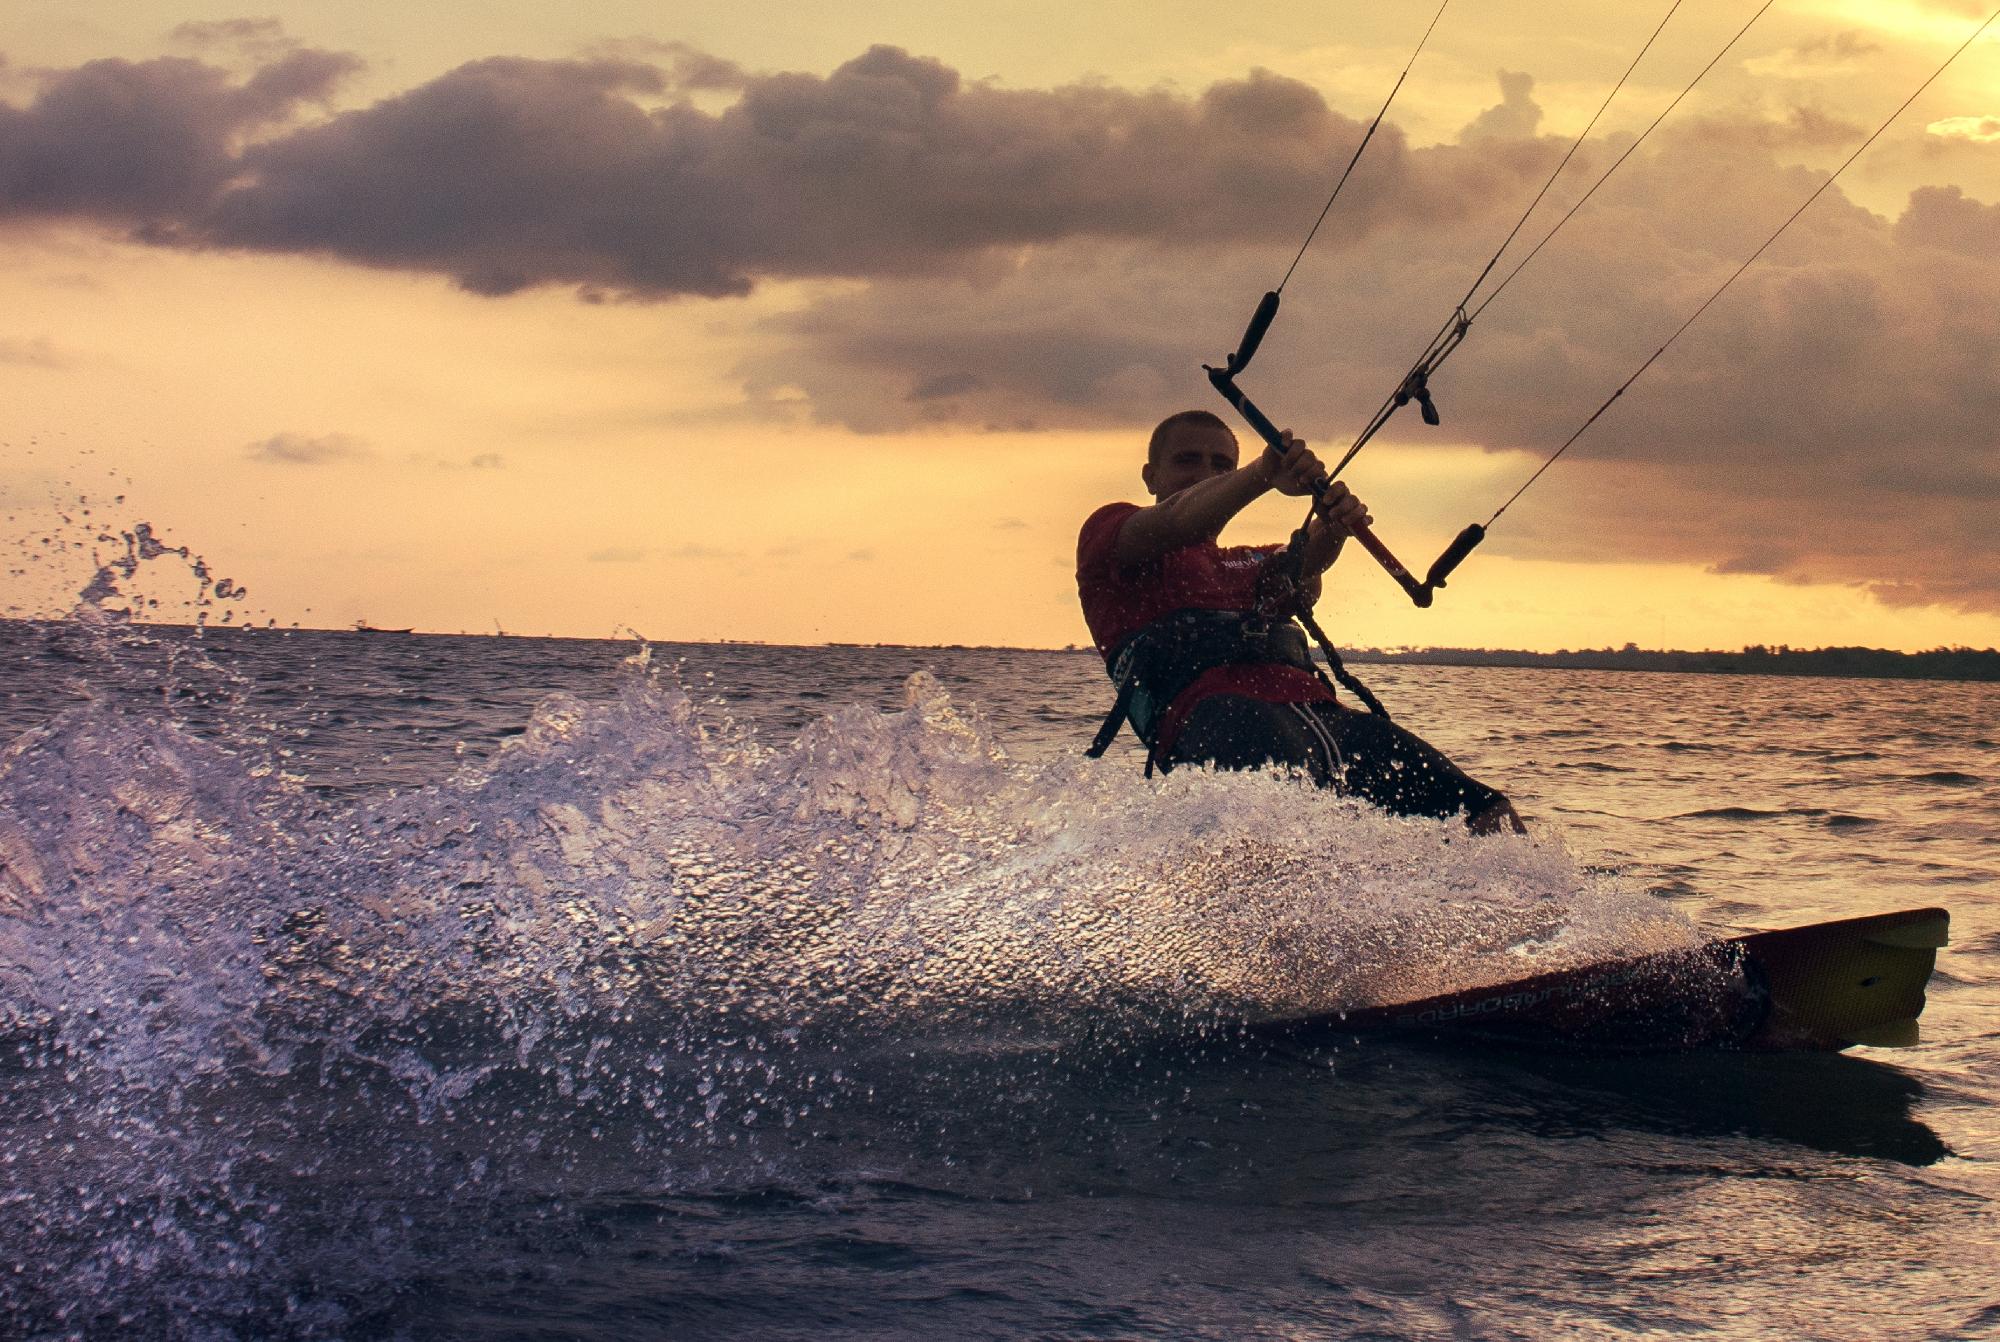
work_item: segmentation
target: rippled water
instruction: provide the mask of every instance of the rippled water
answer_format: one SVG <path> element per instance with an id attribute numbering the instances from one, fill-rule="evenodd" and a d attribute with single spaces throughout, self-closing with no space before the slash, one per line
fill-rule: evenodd
<path id="1" fill-rule="evenodd" d="M 1452 668 L 1363 668 L 1397 716 L 1516 798 L 1532 838 L 1471 841 L 1457 826 L 1388 818 L 1271 777 L 1139 776 L 1136 758 L 1080 759 L 1107 685 L 1087 655 L 697 646 L 230 631 L 195 640 L 76 623 L 0 627 L 0 1244 L 0 1333 L 54 1336 L 608 1337 L 846 1336 L 1965 1337 L 2000 1335 L 2000 1158 L 1999 686 Z M 1920 1049 L 1825 1056 L 1570 1059 L 1374 1039 L 1278 1050 L 1242 1036 L 1245 1020 L 1496 979 L 1699 935 L 1932 903 L 1955 911 Z"/>

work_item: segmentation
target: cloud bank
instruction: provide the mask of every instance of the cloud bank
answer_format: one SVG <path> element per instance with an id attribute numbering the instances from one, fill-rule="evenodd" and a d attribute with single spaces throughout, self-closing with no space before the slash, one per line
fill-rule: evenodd
<path id="1" fill-rule="evenodd" d="M 1191 93 L 1090 83 L 1030 90 L 968 80 L 939 62 L 878 45 L 826 75 L 755 73 L 680 44 L 624 44 L 575 60 L 483 59 L 373 104 L 307 116 L 359 62 L 256 27 L 183 33 L 192 44 L 231 43 L 255 62 L 246 75 L 198 60 L 99 61 L 49 75 L 29 102 L 0 106 L 0 220 L 96 223 L 162 245 L 312 255 L 436 276 L 495 297 L 553 284 L 593 297 L 662 300 L 743 296 L 770 279 L 859 280 L 767 324 L 739 373 L 753 412 L 814 417 L 864 432 L 1146 426 L 1168 410 L 1212 401 L 1198 368 L 1231 349 L 1256 296 L 1274 282 L 1363 128 L 1304 83 L 1262 70 Z M 1683 560 L 1790 579 L 1866 583 L 1888 598 L 2000 610 L 2000 379 L 2000 205 L 1942 186 L 1919 189 L 1888 219 L 1832 190 L 1496 531 L 1493 549 L 1540 557 Z M 1808 108 L 1777 119 L 1750 112 L 1671 120 L 1488 315 L 1435 383 L 1446 432 L 1399 421 L 1371 453 L 1409 452 L 1435 441 L 1546 453 L 1643 359 L 1821 179 L 1796 162 L 1835 162 L 1867 129 Z M 1352 434 L 1446 315 L 1564 147 L 1543 133 L 1531 75 L 1500 71 L 1498 100 L 1450 143 L 1416 147 L 1385 126 L 1287 294 L 1287 307 L 1246 384 L 1279 418 L 1324 443 Z M 1926 141 L 2000 168 L 1987 108 L 1933 108 Z M 1868 59 L 1869 44 L 1850 36 L 1783 52 L 1784 73 Z M 1587 146 L 1570 180 L 1586 182 L 1623 144 Z"/>
<path id="2" fill-rule="evenodd" d="M 1305 84 L 1260 70 L 1192 96 L 1091 84 L 1025 91 L 966 81 L 943 64 L 879 45 L 827 75 L 751 74 L 679 47 L 645 59 L 482 59 L 393 97 L 307 125 L 262 133 L 358 65 L 353 56 L 292 50 L 236 83 L 222 68 L 187 59 L 94 62 L 52 77 L 28 106 L 0 108 L 0 213 L 145 222 L 163 241 L 333 256 L 365 265 L 447 274 L 474 291 L 501 295 L 534 285 L 567 284 L 650 298 L 747 294 L 761 278 L 968 274 L 985 252 L 1091 238 L 1144 239 L 1184 246 L 1283 241 L 1316 209 L 1327 164 L 1352 149 L 1362 130 Z M 1411 153 L 1392 128 L 1375 145 L 1339 232 L 1454 218 L 1544 153 L 1533 141 L 1510 153 Z M 700 111 L 689 94 L 730 87 L 736 100 L 718 112 Z"/>

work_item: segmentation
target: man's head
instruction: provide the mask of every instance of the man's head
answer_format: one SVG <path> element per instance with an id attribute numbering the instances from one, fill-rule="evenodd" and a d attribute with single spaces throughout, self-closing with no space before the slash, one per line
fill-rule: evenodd
<path id="1" fill-rule="evenodd" d="M 1204 410 L 1186 410 L 1167 417 L 1155 428 L 1149 441 L 1148 458 L 1141 477 L 1155 499 L 1163 499 L 1198 482 L 1236 470 L 1240 451 L 1234 434 L 1219 416 Z"/>

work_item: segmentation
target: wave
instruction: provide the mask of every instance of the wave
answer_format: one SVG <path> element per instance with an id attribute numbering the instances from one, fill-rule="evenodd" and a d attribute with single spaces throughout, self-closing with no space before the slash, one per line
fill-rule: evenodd
<path id="1" fill-rule="evenodd" d="M 1793 808 L 1765 809 L 1736 806 L 1704 809 L 1677 814 L 1669 818 L 1678 819 L 1721 819 L 1743 821 L 1798 817 L 1803 818 L 1827 817 L 1830 813 L 1826 809 L 1809 807 Z"/>

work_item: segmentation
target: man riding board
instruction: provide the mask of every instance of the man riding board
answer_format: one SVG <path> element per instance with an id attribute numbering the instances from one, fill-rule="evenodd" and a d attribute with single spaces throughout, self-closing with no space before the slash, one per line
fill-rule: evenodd
<path id="1" fill-rule="evenodd" d="M 1154 504 L 1110 503 L 1090 515 L 1078 539 L 1078 586 L 1086 623 L 1119 688 L 1118 703 L 1092 751 L 1099 754 L 1127 719 L 1148 749 L 1148 768 L 1200 762 L 1228 770 L 1274 765 L 1303 769 L 1318 784 L 1405 815 L 1463 816 L 1476 834 L 1524 827 L 1504 795 L 1466 775 L 1434 748 L 1379 714 L 1346 709 L 1313 661 L 1292 612 L 1318 596 L 1319 576 L 1334 563 L 1352 528 L 1372 521 L 1365 507 L 1340 481 L 1328 487 L 1312 519 L 1296 577 L 1273 564 L 1283 547 L 1220 547 L 1218 534 L 1243 508 L 1270 490 L 1308 497 L 1326 470 L 1304 443 L 1285 433 L 1283 452 L 1268 448 L 1242 467 L 1236 437 L 1219 416 L 1192 409 L 1168 417 L 1153 432 L 1142 477 Z"/>

